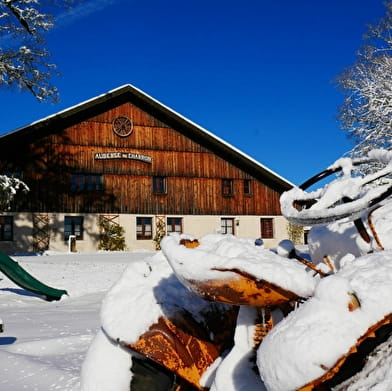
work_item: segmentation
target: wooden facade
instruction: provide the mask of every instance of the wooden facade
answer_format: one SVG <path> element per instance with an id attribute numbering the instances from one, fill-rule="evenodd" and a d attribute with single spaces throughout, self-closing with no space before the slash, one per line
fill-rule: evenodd
<path id="1" fill-rule="evenodd" d="M 180 215 L 235 215 L 280 216 L 279 198 L 281 193 L 291 187 L 290 183 L 260 164 L 132 86 L 127 85 L 8 134 L 0 137 L 0 172 L 18 175 L 30 188 L 29 193 L 18 198 L 12 207 L 12 212 L 51 213 L 66 213 Z M 116 128 L 116 120 L 129 122 Z"/>

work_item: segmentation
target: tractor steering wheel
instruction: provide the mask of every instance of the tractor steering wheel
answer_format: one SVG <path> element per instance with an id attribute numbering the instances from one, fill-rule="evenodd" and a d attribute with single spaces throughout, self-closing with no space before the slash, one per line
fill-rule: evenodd
<path id="1" fill-rule="evenodd" d="M 280 199 L 282 213 L 293 224 L 301 226 L 308 226 L 323 225 L 335 221 L 346 218 L 351 222 L 361 218 L 368 210 L 388 197 L 392 194 L 392 180 L 385 178 L 383 182 L 377 180 L 392 174 L 392 151 L 378 150 L 372 150 L 366 158 L 359 159 L 341 158 L 327 169 L 309 179 L 300 186 L 283 193 Z M 374 173 L 363 176 L 353 176 L 353 168 L 371 162 L 377 162 L 385 166 Z M 320 189 L 307 193 L 306 189 L 321 180 L 337 172 L 341 172 L 343 174 Z"/>

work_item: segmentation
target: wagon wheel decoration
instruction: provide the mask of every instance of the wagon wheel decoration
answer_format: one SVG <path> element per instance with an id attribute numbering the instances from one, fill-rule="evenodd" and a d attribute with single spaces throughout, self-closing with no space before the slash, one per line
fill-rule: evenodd
<path id="1" fill-rule="evenodd" d="M 113 130 L 115 134 L 121 137 L 126 137 L 130 135 L 132 133 L 133 129 L 133 125 L 132 120 L 125 116 L 118 116 L 113 120 L 112 125 Z"/>

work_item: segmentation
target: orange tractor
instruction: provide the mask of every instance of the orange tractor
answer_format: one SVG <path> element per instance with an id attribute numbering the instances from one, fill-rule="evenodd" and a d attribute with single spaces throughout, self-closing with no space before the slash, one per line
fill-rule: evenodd
<path id="1" fill-rule="evenodd" d="M 302 226 L 327 227 L 319 240 L 317 250 L 321 251 L 323 241 L 330 245 L 331 253 L 325 253 L 316 261 L 304 251 L 300 251 L 287 241 L 282 244 L 283 249 L 271 250 L 254 245 L 254 241 L 225 235 L 211 234 L 197 240 L 187 235 L 173 235 L 165 237 L 161 242 L 162 252 L 171 267 L 172 275 L 159 281 L 153 288 L 156 305 L 164 308 L 146 328 L 135 337 L 126 339 L 103 324 L 103 328 L 109 339 L 116 341 L 132 355 L 132 379 L 129 386 L 132 391 L 192 391 L 197 390 L 230 391 L 245 390 L 292 391 L 329 390 L 347 382 L 364 367 L 366 358 L 381 343 L 387 340 L 391 334 L 392 304 L 392 254 L 391 227 L 392 209 L 391 194 L 392 152 L 372 151 L 365 159 L 340 159 L 328 169 L 282 195 L 281 202 L 283 215 L 294 224 Z M 382 167 L 375 174 L 358 175 L 356 169 L 375 161 Z M 335 173 L 341 174 L 319 190 L 306 192 L 309 187 Z M 185 295 L 192 295 L 204 305 L 203 309 L 185 305 L 180 300 Z M 164 295 L 173 288 L 174 279 L 178 283 L 176 292 L 172 291 L 172 311 L 167 310 Z M 338 234 L 344 241 L 330 243 L 328 237 Z M 346 241 L 353 241 L 355 249 L 345 253 Z"/>

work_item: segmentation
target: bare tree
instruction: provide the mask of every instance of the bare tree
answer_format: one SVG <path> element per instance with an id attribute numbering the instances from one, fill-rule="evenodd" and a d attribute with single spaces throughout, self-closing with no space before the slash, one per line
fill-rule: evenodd
<path id="1" fill-rule="evenodd" d="M 50 55 L 45 46 L 44 34 L 54 26 L 54 16 L 48 11 L 57 6 L 68 6 L 73 0 L 66 0 L 59 2 L 49 0 L 45 1 L 35 0 L 0 0 L 0 87 L 16 87 L 20 89 L 29 91 L 40 101 L 49 99 L 56 102 L 58 95 L 58 89 L 49 82 L 51 77 L 56 71 L 56 66 L 49 61 Z"/>
<path id="2" fill-rule="evenodd" d="M 392 131 L 392 1 L 385 3 L 386 9 L 385 15 L 377 24 L 368 26 L 368 30 L 364 37 L 364 43 L 357 54 L 357 58 L 354 64 L 343 72 L 338 78 L 338 83 L 345 94 L 345 98 L 339 112 L 339 116 L 342 128 L 347 131 L 349 135 L 353 140 L 355 145 L 351 151 L 353 157 L 366 154 L 371 149 L 378 148 L 391 149 Z"/>

